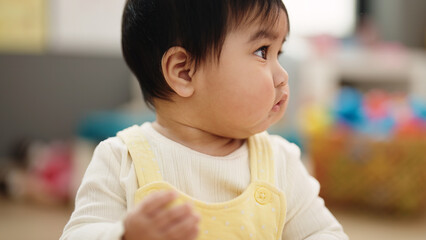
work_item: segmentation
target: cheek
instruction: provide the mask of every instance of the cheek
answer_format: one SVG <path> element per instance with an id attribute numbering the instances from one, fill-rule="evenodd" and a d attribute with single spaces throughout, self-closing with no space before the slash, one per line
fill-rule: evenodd
<path id="1" fill-rule="evenodd" d="M 220 107 L 225 115 L 230 118 L 246 122 L 252 122 L 258 120 L 262 116 L 269 113 L 275 100 L 275 90 L 273 84 L 272 76 L 261 67 L 257 67 L 249 64 L 249 63 L 236 62 L 230 63 L 230 62 L 221 66 L 221 71 L 216 73 L 212 78 L 215 81 L 207 88 L 211 90 L 215 93 L 211 97 L 216 107 Z"/>
<path id="2" fill-rule="evenodd" d="M 275 92 L 272 80 L 267 76 L 263 76 L 260 74 L 254 74 L 247 73 L 239 75 L 238 83 L 233 88 L 234 96 L 232 97 L 241 102 L 250 105 L 256 105 L 261 106 L 267 104 L 272 104 L 275 96 Z"/>
<path id="3" fill-rule="evenodd" d="M 270 81 L 265 81 L 265 79 L 258 78 L 254 78 L 251 75 L 251 80 L 248 80 L 246 84 L 240 87 L 239 92 L 235 92 L 232 97 L 232 104 L 236 107 L 231 114 L 233 114 L 238 118 L 243 118 L 243 121 L 251 122 L 252 123 L 258 121 L 262 118 L 269 113 L 273 105 L 275 99 L 275 95 L 273 85 Z"/>
<path id="4" fill-rule="evenodd" d="M 275 93 L 276 91 L 274 87 L 272 77 L 267 74 L 260 74 L 254 75 L 253 73 L 252 78 L 252 83 L 248 91 L 250 92 L 251 98 L 251 104 L 264 108 L 268 108 L 268 112 L 272 106 L 275 100 Z"/>

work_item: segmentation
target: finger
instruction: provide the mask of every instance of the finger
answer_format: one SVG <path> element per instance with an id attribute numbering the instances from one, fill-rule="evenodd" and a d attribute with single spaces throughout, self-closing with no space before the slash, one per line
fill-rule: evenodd
<path id="1" fill-rule="evenodd" d="M 179 236 L 179 238 L 187 240 L 194 240 L 198 237 L 199 231 L 199 227 L 197 226 L 195 227 L 189 231 L 188 235 L 186 236 Z"/>
<path id="2" fill-rule="evenodd" d="M 200 218 L 196 215 L 190 215 L 192 216 L 186 218 L 179 222 L 177 222 L 164 231 L 165 235 L 170 238 L 174 237 L 176 239 L 184 239 L 193 232 L 196 231 L 198 232 L 198 225 Z"/>
<path id="3" fill-rule="evenodd" d="M 199 230 L 198 226 L 196 226 L 192 228 L 185 232 L 181 232 L 177 233 L 180 235 L 173 235 L 169 237 L 174 240 L 193 240 L 197 239 L 197 238 L 199 234 Z"/>
<path id="4" fill-rule="evenodd" d="M 156 215 L 153 220 L 160 229 L 165 229 L 172 225 L 176 222 L 180 221 L 186 217 L 190 215 L 192 207 L 187 203 L 169 209 L 161 212 Z"/>
<path id="5" fill-rule="evenodd" d="M 180 232 L 176 233 L 176 239 L 183 240 L 188 240 L 197 239 L 198 236 L 200 231 L 198 223 L 197 223 L 187 230 L 183 230 Z"/>
<path id="6" fill-rule="evenodd" d="M 195 224 L 193 224 L 187 231 L 183 230 L 180 232 L 176 234 L 176 239 L 187 240 L 197 239 L 200 229 L 199 231 L 199 223 L 200 219 L 197 214 L 197 216 L 193 216 L 197 219 L 195 219 Z"/>
<path id="7" fill-rule="evenodd" d="M 154 216 L 156 212 L 160 210 L 166 206 L 171 202 L 177 197 L 176 193 L 172 191 L 160 191 L 162 192 L 157 192 L 148 197 L 143 203 L 142 210 L 141 208 L 142 211 L 150 216 Z"/>

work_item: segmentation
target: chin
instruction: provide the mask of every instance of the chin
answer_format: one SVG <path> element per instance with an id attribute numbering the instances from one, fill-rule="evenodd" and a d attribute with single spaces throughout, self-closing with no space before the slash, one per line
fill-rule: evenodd
<path id="1" fill-rule="evenodd" d="M 230 138 L 239 139 L 246 139 L 254 135 L 265 131 L 271 126 L 276 123 L 282 118 L 283 114 L 282 112 L 279 116 L 272 116 L 274 117 L 269 116 L 265 119 L 263 119 L 263 121 L 255 123 L 256 124 L 245 124 L 237 126 L 233 128 L 229 128 L 226 130 L 222 131 L 219 135 Z"/>
<path id="2" fill-rule="evenodd" d="M 236 139 L 247 139 L 252 136 L 256 134 L 260 133 L 266 130 L 267 128 L 266 129 L 262 128 L 263 129 L 257 129 L 241 130 L 237 132 L 235 132 L 235 131 L 229 134 L 223 135 L 223 137 L 231 138 Z"/>
<path id="3" fill-rule="evenodd" d="M 273 126 L 273 123 L 269 122 L 264 124 L 263 124 L 251 130 L 248 137 L 249 137 L 256 134 L 266 131 L 272 124 Z"/>

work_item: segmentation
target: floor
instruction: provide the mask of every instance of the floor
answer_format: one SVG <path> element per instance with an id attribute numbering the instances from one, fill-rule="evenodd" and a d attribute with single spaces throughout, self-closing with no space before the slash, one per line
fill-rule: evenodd
<path id="1" fill-rule="evenodd" d="M 410 218 L 410 217 L 401 218 L 386 216 L 379 216 L 364 212 L 359 212 L 340 209 L 330 209 L 335 216 L 343 226 L 345 231 L 351 240 L 426 240 L 426 213 L 420 216 Z"/>
<path id="2" fill-rule="evenodd" d="M 54 207 L 48 206 L 44 206 L 26 203 L 20 203 L 9 201 L 11 200 L 0 199 L 0 239 L 21 240 L 31 239 L 34 240 L 56 240 L 60 237 L 62 230 L 68 219 L 72 211 L 71 207 L 55 206 Z"/>
<path id="3" fill-rule="evenodd" d="M 26 203 L 18 203 L 3 199 L 0 199 L 0 239 L 23 240 L 29 239 L 36 240 L 54 240 L 59 238 L 72 210 L 70 207 L 50 207 L 37 205 Z M 375 216 L 364 212 L 357 212 L 338 209 L 331 209 L 335 216 L 340 221 L 351 240 L 366 240 L 370 239 L 379 240 L 385 239 L 388 240 L 422 240 L 426 239 L 426 214 L 420 218 L 410 219 L 398 219 Z"/>

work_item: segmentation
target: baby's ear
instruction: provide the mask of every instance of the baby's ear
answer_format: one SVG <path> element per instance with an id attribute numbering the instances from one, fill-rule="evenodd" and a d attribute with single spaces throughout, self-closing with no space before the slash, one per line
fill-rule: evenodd
<path id="1" fill-rule="evenodd" d="M 168 84 L 179 96 L 184 97 L 189 97 L 193 95 L 194 89 L 192 79 L 193 69 L 194 67 L 190 55 L 184 48 L 175 46 L 177 47 L 172 47 L 163 55 L 162 62 L 162 70 L 164 77 Z"/>

